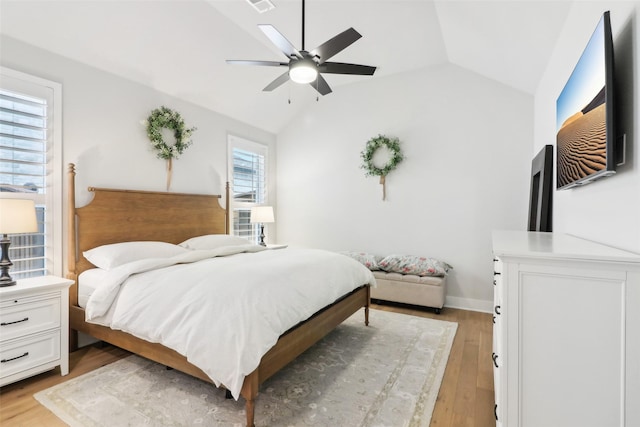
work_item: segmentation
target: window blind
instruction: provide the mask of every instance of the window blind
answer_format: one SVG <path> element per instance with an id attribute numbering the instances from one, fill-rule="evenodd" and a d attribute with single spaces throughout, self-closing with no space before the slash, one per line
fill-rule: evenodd
<path id="1" fill-rule="evenodd" d="M 245 237 L 257 243 L 260 232 L 259 225 L 250 223 L 250 207 L 265 203 L 267 198 L 266 189 L 266 172 L 265 168 L 266 150 L 264 146 L 247 141 L 230 138 L 231 144 L 231 164 L 233 173 L 232 182 L 233 234 L 238 236 Z"/>
<path id="2" fill-rule="evenodd" d="M 46 244 L 45 225 L 46 201 L 45 197 L 47 170 L 47 139 L 48 135 L 47 100 L 3 89 L 0 89 L 0 190 L 4 197 L 11 197 L 31 199 L 36 203 L 36 212 L 38 220 L 38 233 L 18 234 L 9 236 L 11 241 L 9 256 L 13 263 L 10 274 L 16 279 L 46 274 Z"/>
<path id="3" fill-rule="evenodd" d="M 263 203 L 265 199 L 265 174 L 264 155 L 237 148 L 233 148 L 233 193 L 234 201 L 257 203 Z"/>

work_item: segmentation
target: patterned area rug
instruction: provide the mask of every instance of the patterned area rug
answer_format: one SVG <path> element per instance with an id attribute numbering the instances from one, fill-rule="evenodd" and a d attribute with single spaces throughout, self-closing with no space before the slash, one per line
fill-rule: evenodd
<path id="1" fill-rule="evenodd" d="M 370 311 L 370 326 L 364 326 L 362 309 L 346 321 L 324 339 L 262 385 L 256 403 L 256 426 L 429 426 L 431 417 L 457 326 L 455 323 L 375 310 Z M 204 382 L 136 356 L 128 357 L 36 394 L 36 399 L 71 426 L 241 426 L 245 425 L 244 400 L 225 399 L 225 393 Z"/>

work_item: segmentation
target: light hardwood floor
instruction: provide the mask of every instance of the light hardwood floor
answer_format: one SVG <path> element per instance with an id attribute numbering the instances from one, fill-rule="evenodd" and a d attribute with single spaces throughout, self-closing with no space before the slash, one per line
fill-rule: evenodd
<path id="1" fill-rule="evenodd" d="M 432 418 L 431 427 L 484 427 L 495 426 L 494 414 L 493 383 L 491 353 L 492 341 L 492 318 L 490 314 L 445 308 L 439 316 L 430 311 L 392 305 L 374 305 L 373 308 L 456 322 L 458 328 Z M 66 425 L 33 398 L 34 393 L 113 362 L 128 355 L 130 353 L 109 345 L 102 346 L 94 345 L 73 352 L 70 357 L 70 375 L 61 378 L 58 369 L 0 388 L 0 426 L 51 427 Z"/>

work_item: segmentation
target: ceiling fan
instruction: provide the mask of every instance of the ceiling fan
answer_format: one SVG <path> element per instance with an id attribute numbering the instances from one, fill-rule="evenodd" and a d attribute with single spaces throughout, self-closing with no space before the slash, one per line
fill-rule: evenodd
<path id="1" fill-rule="evenodd" d="M 297 50 L 273 25 L 257 25 L 263 32 L 284 54 L 290 62 L 284 62 L 253 60 L 226 60 L 228 64 L 288 67 L 287 71 L 278 77 L 263 89 L 263 91 L 271 91 L 277 88 L 289 80 L 302 84 L 309 84 L 321 94 L 325 95 L 332 92 L 331 88 L 323 77 L 322 73 L 331 74 L 373 75 L 377 67 L 356 64 L 333 62 L 328 62 L 329 59 L 343 50 L 362 37 L 355 29 L 350 28 L 310 51 L 305 50 L 305 1 L 302 0 L 302 50 Z"/>

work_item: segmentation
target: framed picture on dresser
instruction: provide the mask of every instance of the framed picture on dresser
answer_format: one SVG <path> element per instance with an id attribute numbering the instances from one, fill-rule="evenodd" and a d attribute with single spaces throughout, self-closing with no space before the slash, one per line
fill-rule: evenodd
<path id="1" fill-rule="evenodd" d="M 553 145 L 545 145 L 541 151 L 535 156 L 532 162 L 528 224 L 528 231 L 533 231 L 552 232 L 552 204 L 553 198 L 552 194 L 553 166 Z"/>

